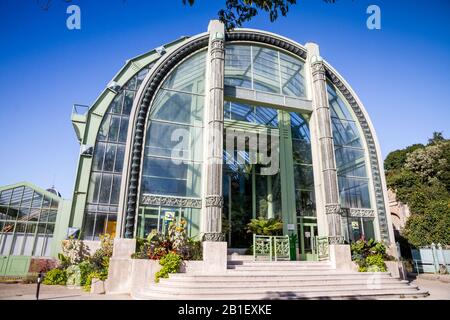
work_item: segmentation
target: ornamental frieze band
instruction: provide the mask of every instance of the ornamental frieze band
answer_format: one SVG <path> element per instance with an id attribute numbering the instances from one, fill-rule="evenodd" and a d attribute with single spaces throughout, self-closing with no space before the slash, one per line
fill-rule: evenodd
<path id="1" fill-rule="evenodd" d="M 202 203 L 201 199 L 189 198 L 184 198 L 164 196 L 148 195 L 143 194 L 141 201 L 142 204 L 151 205 L 173 206 L 177 207 L 202 208 Z"/>

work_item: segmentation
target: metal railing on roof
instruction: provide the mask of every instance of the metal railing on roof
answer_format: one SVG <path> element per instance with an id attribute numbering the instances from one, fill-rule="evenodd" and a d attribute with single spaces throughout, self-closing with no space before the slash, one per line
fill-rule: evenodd
<path id="1" fill-rule="evenodd" d="M 76 104 L 74 104 L 72 110 L 72 115 L 86 115 L 90 107 L 86 105 Z"/>

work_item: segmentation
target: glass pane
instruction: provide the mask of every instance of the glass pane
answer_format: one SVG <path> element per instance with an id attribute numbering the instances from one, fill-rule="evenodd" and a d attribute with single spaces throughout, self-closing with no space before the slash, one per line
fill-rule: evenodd
<path id="1" fill-rule="evenodd" d="M 108 144 L 106 150 L 105 158 L 104 163 L 103 170 L 106 171 L 113 171 L 115 158 L 116 150 L 117 146 L 114 144 Z"/>
<path id="2" fill-rule="evenodd" d="M 347 168 L 341 168 L 339 171 L 339 175 L 344 176 L 349 176 L 364 177 L 368 177 L 366 169 L 365 163 L 362 163 L 355 166 L 345 167 Z"/>
<path id="3" fill-rule="evenodd" d="M 20 188 L 15 188 L 14 187 L 10 205 L 10 206 L 15 207 L 19 207 L 24 189 L 23 187 L 18 187 Z"/>
<path id="4" fill-rule="evenodd" d="M 105 228 L 107 219 L 107 215 L 105 214 L 97 214 L 94 230 L 94 239 L 97 240 L 99 239 L 99 235 L 101 235 L 105 233 Z"/>
<path id="5" fill-rule="evenodd" d="M 337 118 L 349 120 L 355 120 L 352 115 L 352 114 L 349 109 L 341 98 L 337 93 L 333 85 L 329 84 L 327 86 L 328 98 L 330 106 L 331 116 Z"/>
<path id="6" fill-rule="evenodd" d="M 253 46 L 252 48 L 253 52 L 253 81 L 254 83 L 253 88 L 257 90 L 274 93 L 280 93 L 280 83 L 278 53 L 277 51 L 271 49 Z"/>
<path id="7" fill-rule="evenodd" d="M 138 77 L 134 76 L 132 78 L 128 80 L 129 81 L 125 84 L 125 88 L 127 89 L 134 90 L 136 89 L 136 84 L 137 80 L 136 78 Z"/>
<path id="8" fill-rule="evenodd" d="M 163 83 L 163 88 L 195 93 L 202 94 L 204 93 L 204 82 L 206 62 L 206 51 L 201 52 L 196 54 L 186 60 L 173 70 L 167 80 Z"/>
<path id="9" fill-rule="evenodd" d="M 162 177 L 182 179 L 186 179 L 187 171 L 187 164 L 178 162 L 176 163 L 171 159 L 164 159 L 149 157 L 144 160 L 143 175 L 147 176 Z"/>
<path id="10" fill-rule="evenodd" d="M 94 224 L 95 218 L 95 214 L 89 214 L 89 213 L 85 215 L 84 224 L 84 229 L 83 227 L 84 233 L 84 238 L 87 239 L 92 239 L 93 233 Z"/>
<path id="11" fill-rule="evenodd" d="M 119 202 L 119 197 L 121 182 L 121 175 L 114 175 L 113 180 L 111 196 L 111 200 L 110 203 L 113 204 L 118 204 Z"/>
<path id="12" fill-rule="evenodd" d="M 99 142 L 97 142 L 93 158 L 93 170 L 102 170 L 102 167 L 105 150 L 105 143 Z"/>
<path id="13" fill-rule="evenodd" d="M 123 114 L 128 115 L 130 114 L 132 107 L 135 93 L 132 91 L 125 91 L 124 101 L 123 110 Z"/>
<path id="14" fill-rule="evenodd" d="M 101 187 L 99 195 L 99 203 L 109 203 L 110 199 L 111 186 L 112 180 L 112 175 L 110 174 L 103 174 L 101 183 Z"/>
<path id="15" fill-rule="evenodd" d="M 370 208 L 370 197 L 368 185 L 368 180 L 359 178 L 353 178 L 338 176 L 338 182 L 341 201 L 341 205 L 348 208 Z"/>
<path id="16" fill-rule="evenodd" d="M 363 149 L 356 149 L 344 147 L 337 147 L 335 150 L 336 163 L 338 171 L 338 175 L 342 169 L 347 167 L 359 165 L 359 164 L 364 163 L 365 159 L 365 153 Z"/>
<path id="17" fill-rule="evenodd" d="M 363 147 L 360 140 L 360 136 L 358 130 L 354 121 L 349 121 L 336 118 L 331 118 L 332 120 L 333 139 L 336 146 Z"/>
<path id="18" fill-rule="evenodd" d="M 272 127 L 278 127 L 278 113 L 276 109 L 266 107 L 254 106 L 238 103 L 227 101 L 226 100 L 224 108 L 224 118 L 226 119 L 247 122 L 264 125 Z"/>
<path id="19" fill-rule="evenodd" d="M 315 198 L 314 191 L 300 190 L 296 190 L 296 208 L 297 216 L 315 216 Z"/>
<path id="20" fill-rule="evenodd" d="M 43 196 L 40 194 L 36 192 L 35 192 L 33 196 L 32 206 L 33 208 L 37 208 L 41 207 L 43 199 Z"/>
<path id="21" fill-rule="evenodd" d="M 104 141 L 105 141 L 108 135 L 109 128 L 110 124 L 111 117 L 108 113 L 104 118 L 101 125 L 97 138 L 97 140 Z"/>
<path id="22" fill-rule="evenodd" d="M 119 92 L 121 93 L 118 93 L 111 103 L 110 108 L 110 113 L 121 114 L 122 111 L 123 95 L 124 97 L 123 92 Z"/>
<path id="23" fill-rule="evenodd" d="M 122 117 L 121 120 L 119 135 L 119 142 L 125 143 L 126 142 L 128 127 L 128 117 Z"/>
<path id="24" fill-rule="evenodd" d="M 98 198 L 100 189 L 101 175 L 100 173 L 93 173 L 89 184 L 89 188 L 87 200 L 88 203 L 98 203 Z"/>
<path id="25" fill-rule="evenodd" d="M 142 70 L 141 70 L 137 76 L 137 85 L 136 89 L 138 90 L 141 84 L 148 73 L 149 71 L 150 66 L 147 67 Z"/>
<path id="26" fill-rule="evenodd" d="M 116 157 L 115 164 L 114 172 L 121 173 L 122 173 L 124 158 L 124 156 L 125 146 L 121 145 L 118 145 L 117 148 L 117 153 Z"/>
<path id="27" fill-rule="evenodd" d="M 280 52 L 281 79 L 282 94 L 290 96 L 302 97 L 305 96 L 304 79 L 302 74 L 303 70 L 303 62 L 290 56 Z"/>
<path id="28" fill-rule="evenodd" d="M 314 189 L 314 182 L 312 166 L 302 165 L 294 165 L 294 177 L 296 188 L 297 189 Z"/>
<path id="29" fill-rule="evenodd" d="M 203 99 L 196 99 L 190 94 L 174 92 L 165 90 L 160 90 L 153 104 L 153 109 L 151 115 L 152 119 L 156 119 L 189 124 L 194 122 L 195 118 L 202 117 L 198 109 L 202 109 L 202 103 Z"/>
<path id="30" fill-rule="evenodd" d="M 377 239 L 375 238 L 374 223 L 374 219 L 370 218 L 362 218 L 363 225 L 364 231 L 364 236 L 366 240 L 373 239 Z"/>
<path id="31" fill-rule="evenodd" d="M 226 45 L 225 50 L 225 77 L 224 81 L 225 85 L 241 87 L 248 88 L 252 88 L 251 79 L 251 50 L 250 46 L 246 45 Z"/>
<path id="32" fill-rule="evenodd" d="M 49 212 L 48 221 L 49 222 L 55 222 L 56 220 L 57 215 L 57 211 L 53 211 L 53 210 Z"/>
<path id="33" fill-rule="evenodd" d="M 147 132 L 147 137 L 145 155 L 155 155 L 168 157 L 175 156 L 178 158 L 187 159 L 191 159 L 189 144 L 190 139 L 189 138 L 190 134 L 194 132 L 194 128 L 182 125 L 156 122 L 151 122 Z M 173 137 L 175 141 L 171 141 Z"/>
<path id="34" fill-rule="evenodd" d="M 12 194 L 12 189 L 7 190 L 3 191 L 0 194 L 0 204 L 4 205 L 8 205 Z"/>
<path id="35" fill-rule="evenodd" d="M 120 121 L 120 116 L 116 116 L 114 115 L 112 116 L 111 117 L 111 123 L 109 129 L 108 137 L 108 141 L 112 141 L 116 142 L 118 139 L 118 133 Z"/>

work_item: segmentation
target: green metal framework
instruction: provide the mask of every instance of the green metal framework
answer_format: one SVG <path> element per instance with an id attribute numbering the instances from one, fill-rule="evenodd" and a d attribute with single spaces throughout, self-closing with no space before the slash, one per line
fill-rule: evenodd
<path id="1" fill-rule="evenodd" d="M 111 202 L 109 197 L 107 213 L 103 209 L 99 201 L 96 202 L 88 200 L 89 192 L 93 195 L 95 194 L 94 190 L 97 177 L 93 177 L 95 153 L 98 149 L 98 145 L 99 137 L 104 133 L 101 128 L 105 123 L 106 114 L 113 109 L 117 101 L 130 90 L 138 91 L 138 87 L 133 79 L 137 79 L 140 72 L 159 59 L 161 55 L 161 50 L 154 49 L 149 52 L 128 60 L 125 65 L 113 78 L 109 85 L 89 108 L 81 111 L 74 108 L 71 119 L 78 139 L 82 147 L 81 150 L 77 168 L 77 172 L 72 203 L 70 205 L 70 214 L 68 224 L 73 227 L 82 229 L 86 220 L 86 216 L 90 214 L 94 219 L 90 221 L 93 231 L 90 236 L 91 240 L 95 238 L 95 227 L 97 224 L 97 216 L 101 215 L 104 223 L 103 215 L 107 215 L 106 223 L 109 217 L 115 219 L 119 210 L 116 203 L 111 206 Z M 183 37 L 164 46 L 165 50 L 169 52 L 182 45 L 189 38 Z M 103 233 L 105 229 L 98 227 L 98 234 Z M 111 184 L 110 190 L 118 186 Z M 116 178 L 116 184 L 120 184 L 119 178 Z M 113 175 L 119 177 L 118 172 Z M 103 172 L 103 168 L 101 170 L 96 172 Z M 129 88 L 133 85 L 133 89 Z"/>

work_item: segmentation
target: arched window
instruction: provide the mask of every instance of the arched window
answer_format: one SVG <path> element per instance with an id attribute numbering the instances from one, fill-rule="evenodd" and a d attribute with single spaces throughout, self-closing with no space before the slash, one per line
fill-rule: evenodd
<path id="1" fill-rule="evenodd" d="M 359 129 L 359 125 L 349 108 L 331 84 L 328 84 L 328 94 L 330 107 L 337 171 L 341 205 L 348 208 L 371 208 L 369 188 L 369 179 L 366 167 L 366 154 Z"/>
<path id="2" fill-rule="evenodd" d="M 201 199 L 202 148 L 203 142 L 202 138 L 204 103 L 206 55 L 203 51 L 193 55 L 184 61 L 171 72 L 157 93 L 152 103 L 146 130 L 144 154 L 140 187 L 141 199 L 140 203 L 138 225 L 138 236 L 144 237 L 154 229 L 165 233 L 169 221 L 183 217 L 188 221 L 188 234 L 192 236 L 198 233 L 199 229 L 200 209 L 192 204 Z"/>
<path id="3" fill-rule="evenodd" d="M 342 207 L 351 209 L 354 208 L 371 209 L 372 205 L 370 197 L 369 184 L 370 182 L 366 166 L 367 155 L 360 131 L 360 126 L 355 117 L 351 109 L 340 95 L 334 86 L 329 83 L 327 87 L 330 109 L 337 171 L 339 192 L 340 196 L 340 203 Z M 350 215 L 342 215 L 343 232 L 346 239 L 350 241 L 356 241 L 364 237 L 366 239 L 375 238 L 374 225 L 374 218 Z"/>
<path id="4" fill-rule="evenodd" d="M 150 64 L 134 76 L 123 86 L 110 104 L 104 116 L 97 136 L 92 164 L 92 168 L 89 186 L 86 209 L 86 216 L 83 229 L 85 239 L 98 239 L 99 234 L 108 233 L 114 236 L 116 225 L 117 215 L 122 173 L 129 118 L 135 95 L 151 66 Z"/>

